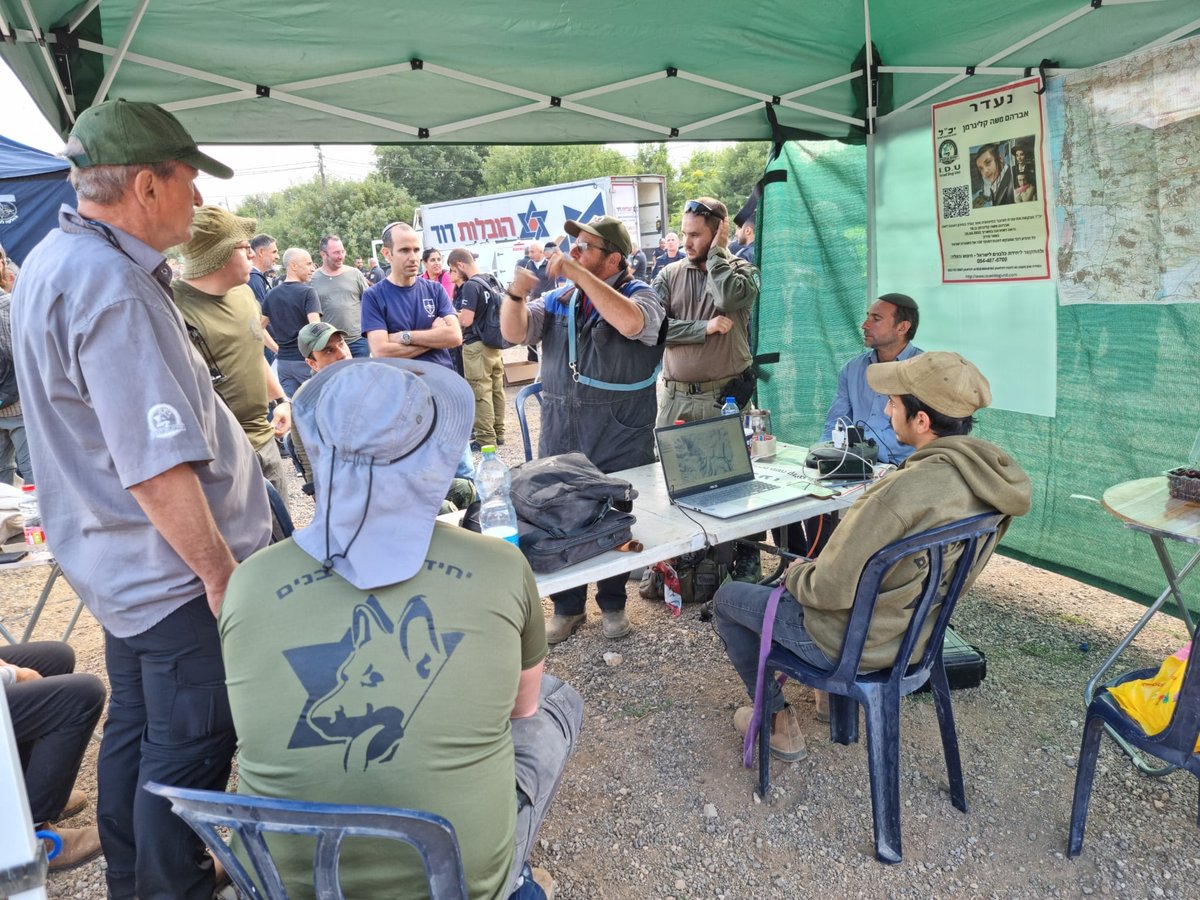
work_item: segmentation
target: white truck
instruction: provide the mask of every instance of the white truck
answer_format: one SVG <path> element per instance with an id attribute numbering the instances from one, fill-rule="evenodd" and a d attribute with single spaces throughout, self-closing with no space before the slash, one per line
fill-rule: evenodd
<path id="1" fill-rule="evenodd" d="M 583 181 L 423 205 L 415 211 L 413 227 L 422 234 L 422 246 L 439 248 L 444 261 L 450 249 L 463 247 L 477 254 L 479 268 L 507 279 L 531 242 L 544 243 L 565 234 L 563 226 L 568 218 L 585 222 L 594 216 L 613 215 L 624 221 L 634 239 L 652 257 L 668 219 L 664 177 L 660 175 L 603 176 Z"/>

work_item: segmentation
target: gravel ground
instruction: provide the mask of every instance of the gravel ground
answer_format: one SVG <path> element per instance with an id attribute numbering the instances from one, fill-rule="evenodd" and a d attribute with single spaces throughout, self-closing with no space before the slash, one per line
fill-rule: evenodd
<path id="1" fill-rule="evenodd" d="M 903 707 L 901 733 L 903 863 L 889 867 L 875 862 L 864 746 L 831 744 L 827 727 L 817 724 L 808 690 L 788 685 L 811 750 L 808 759 L 794 765 L 772 764 L 773 789 L 764 802 L 755 797 L 756 772 L 742 769 L 732 711 L 747 701 L 716 634 L 694 606 L 673 619 L 664 604 L 642 601 L 631 582 L 629 611 L 636 630 L 620 642 L 602 639 L 597 610 L 589 603 L 589 624 L 549 655 L 547 669 L 578 687 L 587 702 L 585 729 L 532 859 L 555 875 L 560 900 L 783 898 L 820 893 L 840 897 L 1051 897 L 1101 894 L 1122 897 L 1196 897 L 1200 878 L 1196 780 L 1182 773 L 1154 779 L 1137 774 L 1109 740 L 1102 746 L 1083 855 L 1065 859 L 1070 802 L 1084 711 L 1082 692 L 1089 675 L 1142 612 L 1136 604 L 1074 581 L 1006 559 L 996 557 L 958 608 L 954 628 L 987 654 L 988 674 L 981 687 L 955 692 L 954 701 L 970 809 L 965 816 L 950 805 L 934 710 L 927 695 L 908 699 Z M 1160 615 L 1142 634 L 1123 660 L 1130 667 L 1153 664 L 1187 640 L 1183 624 Z M 38 594 L 46 569 L 0 573 L 0 617 L 11 630 Z M 51 877 L 51 898 L 103 898 L 102 861 Z M 81 669 L 103 675 L 100 628 L 86 613 L 72 638 Z M 59 582 L 36 638 L 58 637 L 73 606 L 74 594 Z M 500 453 L 512 463 L 521 459 L 519 431 L 510 413 L 510 439 Z M 312 507 L 297 488 L 291 497 L 298 521 L 308 521 Z M 78 782 L 94 796 L 94 746 Z M 93 822 L 91 807 L 66 826 Z M 612 667 L 602 657 L 610 650 L 622 659 Z"/>

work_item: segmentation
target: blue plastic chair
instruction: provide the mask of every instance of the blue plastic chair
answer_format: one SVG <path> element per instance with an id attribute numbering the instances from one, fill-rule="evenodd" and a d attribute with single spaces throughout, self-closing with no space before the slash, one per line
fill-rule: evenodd
<path id="1" fill-rule="evenodd" d="M 1077 769 L 1067 855 L 1074 858 L 1081 852 L 1099 747 L 1106 725 L 1133 746 L 1170 764 L 1186 770 L 1200 780 L 1200 755 L 1195 750 L 1200 731 L 1200 665 L 1194 664 L 1200 650 L 1194 642 L 1177 700 L 1175 710 L 1167 727 L 1160 732 L 1150 735 L 1124 711 L 1108 692 L 1109 688 L 1128 681 L 1153 677 L 1158 672 L 1158 667 L 1133 671 L 1107 683 L 1093 699 L 1088 708 Z M 1200 828 L 1200 809 L 1196 824 Z"/>
<path id="2" fill-rule="evenodd" d="M 288 896 L 263 834 L 269 832 L 305 835 L 315 838 L 312 878 L 317 900 L 342 900 L 343 894 L 338 879 L 340 848 L 346 836 L 384 837 L 407 843 L 422 855 L 431 900 L 467 900 L 468 894 L 455 830 L 449 821 L 437 815 L 416 810 L 318 803 L 245 796 L 214 791 L 169 787 L 149 781 L 145 790 L 171 800 L 173 810 L 200 836 L 214 857 L 222 863 L 243 898 L 286 900 Z M 258 878 L 257 885 L 215 828 L 225 826 L 237 834 Z"/>
<path id="3" fill-rule="evenodd" d="M 943 661 L 943 638 L 949 619 L 970 575 L 987 560 L 1008 519 L 1000 513 L 986 513 L 902 539 L 876 552 L 868 561 L 860 577 L 840 657 L 831 671 L 815 668 L 780 646 L 773 646 L 766 661 L 764 679 L 775 671 L 830 694 L 830 739 L 843 745 L 858 741 L 858 706 L 864 707 L 867 735 L 867 751 L 873 812 L 876 857 L 884 863 L 898 863 L 902 859 L 899 790 L 900 698 L 930 682 L 934 697 L 953 803 L 960 811 L 966 812 L 965 792 L 948 682 Z M 937 589 L 944 579 L 944 554 L 956 544 L 964 547 L 950 574 L 948 591 L 937 606 L 936 619 L 921 657 L 910 665 L 860 673 L 860 662 L 868 629 L 884 576 L 899 560 L 918 554 L 928 554 L 928 571 L 923 592 L 914 604 L 912 617 L 896 659 L 910 660 L 928 616 L 935 607 Z M 759 793 L 764 798 L 769 794 L 769 717 L 763 714 L 766 692 L 761 684 L 756 694 L 757 713 L 764 724 L 759 733 Z"/>
<path id="4" fill-rule="evenodd" d="M 520 389 L 514 400 L 515 408 L 521 430 L 525 457 L 526 462 L 533 459 L 533 450 L 531 444 L 529 428 L 525 408 L 526 401 L 532 396 L 541 404 L 542 382 L 534 382 Z"/>

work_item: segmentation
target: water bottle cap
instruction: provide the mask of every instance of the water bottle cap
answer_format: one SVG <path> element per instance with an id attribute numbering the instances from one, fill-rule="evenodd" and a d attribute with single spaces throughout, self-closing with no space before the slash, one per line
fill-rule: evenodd
<path id="1" fill-rule="evenodd" d="M 35 484 L 26 484 L 21 487 L 22 492 L 35 492 Z"/>
<path id="2" fill-rule="evenodd" d="M 481 453 L 484 455 L 494 455 L 496 452 L 496 446 L 491 444 L 487 445 L 483 445 L 481 448 Z"/>
<path id="3" fill-rule="evenodd" d="M 734 396 L 729 396 L 725 398 L 725 402 L 728 403 L 735 403 L 736 405 L 736 400 Z"/>

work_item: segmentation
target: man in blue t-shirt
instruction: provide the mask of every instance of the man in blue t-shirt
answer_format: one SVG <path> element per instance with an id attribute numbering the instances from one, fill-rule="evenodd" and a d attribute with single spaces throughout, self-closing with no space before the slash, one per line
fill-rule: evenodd
<path id="1" fill-rule="evenodd" d="M 421 245 L 419 235 L 407 224 L 397 223 L 386 228 L 382 236 L 382 249 L 392 268 L 385 279 L 369 288 L 362 297 L 362 329 L 373 357 L 420 358 L 455 369 L 449 348 L 460 346 L 463 340 L 462 330 L 452 302 L 440 283 L 419 277 L 421 269 Z"/>

